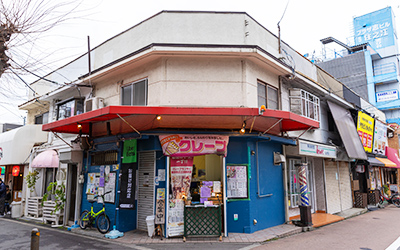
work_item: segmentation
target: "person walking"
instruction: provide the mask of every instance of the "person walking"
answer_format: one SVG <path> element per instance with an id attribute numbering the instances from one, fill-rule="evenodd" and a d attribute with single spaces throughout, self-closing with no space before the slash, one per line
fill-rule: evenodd
<path id="1" fill-rule="evenodd" d="M 0 177 L 0 217 L 4 217 L 5 205 L 6 191 L 6 187 L 4 183 Z"/>
<path id="2" fill-rule="evenodd" d="M 5 206 L 5 214 L 11 214 L 10 208 L 10 204 L 12 201 L 11 189 L 10 191 L 9 186 L 10 185 L 6 185 L 6 189 Z"/>

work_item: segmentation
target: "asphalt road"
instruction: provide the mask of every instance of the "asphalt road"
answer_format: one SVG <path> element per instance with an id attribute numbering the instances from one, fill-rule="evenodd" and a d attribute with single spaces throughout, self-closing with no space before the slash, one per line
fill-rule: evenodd
<path id="1" fill-rule="evenodd" d="M 374 250 L 387 249 L 400 235 L 400 209 L 391 205 L 383 209 L 374 211 L 333 224 L 325 226 L 310 232 L 301 233 L 293 236 L 265 243 L 252 249 L 294 249 L 298 250 L 305 249 L 309 250 L 324 249 L 344 249 L 349 250 L 353 249 L 366 250 L 372 249 Z M 400 249 L 400 242 L 398 242 L 391 249 Z"/>
<path id="2" fill-rule="evenodd" d="M 22 221 L 18 221 L 5 218 L 0 218 L 0 249 L 16 249 L 21 250 L 30 249 L 31 239 L 31 232 L 33 228 L 38 228 L 40 232 L 40 250 L 69 249 L 97 249 L 111 249 L 115 250 L 122 249 L 152 250 L 173 249 L 189 249 L 193 250 L 214 249 L 224 249 L 228 250 L 245 249 L 250 249 L 258 245 L 253 245 L 249 243 L 205 243 L 201 244 L 197 243 L 175 243 L 161 244 L 130 244 L 126 245 L 110 242 L 109 240 L 97 238 L 95 239 L 85 236 L 69 232 L 65 229 L 50 228 L 39 224 L 34 224 Z"/>

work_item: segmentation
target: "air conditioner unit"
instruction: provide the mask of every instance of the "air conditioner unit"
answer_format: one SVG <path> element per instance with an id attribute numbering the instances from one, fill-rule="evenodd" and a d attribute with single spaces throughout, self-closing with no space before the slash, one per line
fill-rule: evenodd
<path id="1" fill-rule="evenodd" d="M 87 112 L 101 108 L 105 107 L 104 106 L 104 99 L 99 97 L 93 97 L 85 100 L 84 108 L 85 112 Z"/>

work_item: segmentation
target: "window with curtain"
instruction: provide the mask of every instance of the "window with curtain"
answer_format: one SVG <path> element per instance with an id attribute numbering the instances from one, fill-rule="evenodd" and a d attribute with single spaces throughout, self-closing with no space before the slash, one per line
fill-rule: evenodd
<path id="1" fill-rule="evenodd" d="M 147 92 L 148 86 L 147 79 L 137 81 L 129 84 L 122 87 L 121 96 L 121 105 L 138 106 L 146 106 L 147 104 Z"/>
<path id="2" fill-rule="evenodd" d="M 259 81 L 258 84 L 258 88 L 257 92 L 258 96 L 258 107 L 262 107 L 260 106 L 264 104 L 267 109 L 275 109 L 275 110 L 279 109 L 279 100 L 278 89 L 272 86 Z"/>

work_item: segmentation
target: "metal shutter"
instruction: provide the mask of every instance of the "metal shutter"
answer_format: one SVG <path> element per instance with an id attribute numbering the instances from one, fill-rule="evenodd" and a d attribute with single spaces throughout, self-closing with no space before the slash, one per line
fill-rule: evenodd
<path id="1" fill-rule="evenodd" d="M 154 214 L 154 191 L 155 155 L 155 151 L 151 151 L 147 152 L 139 152 L 138 172 L 139 176 L 138 201 L 138 229 L 147 231 L 146 217 Z"/>

